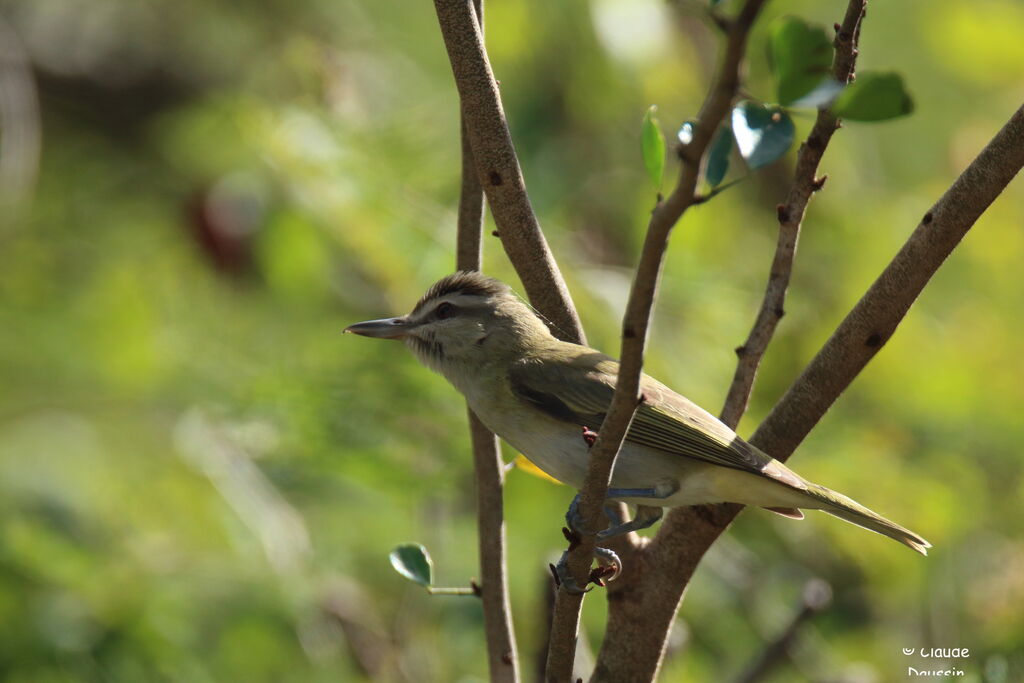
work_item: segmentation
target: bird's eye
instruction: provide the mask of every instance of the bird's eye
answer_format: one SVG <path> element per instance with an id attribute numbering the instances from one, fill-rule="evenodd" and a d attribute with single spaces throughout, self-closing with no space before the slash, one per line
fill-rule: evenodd
<path id="1" fill-rule="evenodd" d="M 441 320 L 450 318 L 454 316 L 456 312 L 455 306 L 448 302 L 442 302 L 435 310 L 436 317 Z"/>

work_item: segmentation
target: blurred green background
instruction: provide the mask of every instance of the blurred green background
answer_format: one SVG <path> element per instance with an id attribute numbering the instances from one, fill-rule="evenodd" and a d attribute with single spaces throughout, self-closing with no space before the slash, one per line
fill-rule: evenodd
<path id="1" fill-rule="evenodd" d="M 348 322 L 405 312 L 430 283 L 451 270 L 459 168 L 457 101 L 431 4 L 334 0 L 0 0 L 5 85 L 24 83 L 23 55 L 39 88 L 38 117 L 29 105 L 5 109 L 6 200 L 0 234 L 0 673 L 3 681 L 478 681 L 486 678 L 480 608 L 472 598 L 431 598 L 389 569 L 387 554 L 398 542 L 422 541 L 435 556 L 438 583 L 464 585 L 477 574 L 471 469 L 462 400 L 443 380 L 420 367 L 402 347 L 339 334 Z M 790 462 L 802 474 L 851 496 L 927 537 L 935 546 L 928 559 L 823 514 L 797 523 L 757 511 L 746 512 L 708 556 L 687 595 L 662 675 L 664 681 L 724 681 L 738 674 L 790 620 L 805 581 L 819 576 L 833 585 L 834 604 L 810 623 L 773 681 L 892 681 L 937 662 L 901 654 L 903 648 L 969 648 L 970 657 L 952 662 L 966 681 L 1024 681 L 1024 518 L 1022 514 L 1024 185 L 1006 191 L 940 272 L 890 343 L 837 404 Z M 653 102 L 668 135 L 699 108 L 718 45 L 697 4 L 628 0 L 488 1 L 489 47 L 533 201 L 581 311 L 592 345 L 615 354 L 618 323 L 652 195 L 639 153 L 640 118 Z M 787 309 L 740 432 L 748 435 L 941 193 L 1017 107 L 1024 96 L 1024 6 L 1015 0 L 872 2 L 862 36 L 860 67 L 900 70 L 918 103 L 914 115 L 885 124 L 850 124 L 836 135 L 822 165 L 830 181 L 809 208 Z M 716 413 L 762 294 L 792 155 L 688 214 L 673 236 L 650 345 L 648 371 Z M 532 672 L 543 629 L 547 563 L 565 546 L 558 528 L 572 491 L 516 469 L 509 474 L 506 502 L 514 612 L 525 671 Z M 828 26 L 842 18 L 845 2 L 777 1 L 752 36 L 748 91 L 770 100 L 764 29 L 773 17 L 793 12 Z M 585 603 L 585 631 L 594 644 L 602 636 L 605 605 L 597 593 Z M 487 238 L 486 269 L 514 282 L 496 239 Z M 42 132 L 38 176 L 33 192 L 32 129 Z M 802 136 L 813 118 L 796 120 Z"/>

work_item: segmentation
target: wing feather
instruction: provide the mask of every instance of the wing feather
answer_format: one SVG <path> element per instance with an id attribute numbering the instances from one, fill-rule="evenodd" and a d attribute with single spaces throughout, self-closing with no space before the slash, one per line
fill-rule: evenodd
<path id="1" fill-rule="evenodd" d="M 803 482 L 783 468 L 772 467 L 773 459 L 745 442 L 718 419 L 645 374 L 640 382 L 644 398 L 627 435 L 627 441 L 717 465 L 765 475 L 803 489 Z M 513 391 L 521 398 L 552 417 L 584 426 L 595 431 L 599 429 L 612 398 L 618 370 L 618 362 L 581 346 L 582 352 L 567 356 L 564 352 L 517 362 L 512 365 L 509 375 Z"/>

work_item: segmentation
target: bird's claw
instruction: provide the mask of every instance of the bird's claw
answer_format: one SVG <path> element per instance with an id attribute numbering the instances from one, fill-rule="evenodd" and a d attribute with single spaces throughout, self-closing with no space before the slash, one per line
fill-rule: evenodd
<path id="1" fill-rule="evenodd" d="M 572 532 L 578 535 L 587 535 L 591 534 L 579 509 L 580 497 L 578 493 L 573 499 L 565 515 L 565 520 L 568 527 Z"/>
<path id="2" fill-rule="evenodd" d="M 580 595 L 590 592 L 591 588 L 581 588 L 576 580 L 569 571 L 567 560 L 569 551 L 565 551 L 556 565 L 549 565 L 553 575 L 556 585 L 571 594 Z"/>
<path id="3" fill-rule="evenodd" d="M 564 551 L 557 565 L 549 565 L 557 586 L 564 588 L 569 593 L 579 595 L 589 592 L 593 589 L 586 586 L 592 583 L 603 588 L 609 582 L 613 581 L 621 574 L 622 564 L 616 553 L 609 549 L 600 547 L 595 547 L 594 554 L 599 566 L 591 568 L 585 587 L 581 587 L 569 570 L 567 562 L 569 551 Z"/>

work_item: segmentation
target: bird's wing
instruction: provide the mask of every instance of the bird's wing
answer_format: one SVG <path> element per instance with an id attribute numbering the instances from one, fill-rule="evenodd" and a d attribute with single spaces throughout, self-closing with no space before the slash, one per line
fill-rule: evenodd
<path id="1" fill-rule="evenodd" d="M 717 419 L 688 400 L 645 375 L 641 383 L 643 401 L 627 434 L 627 441 L 718 465 L 785 480 L 789 471 L 767 455 L 748 444 Z M 618 371 L 618 362 L 592 351 L 593 357 L 578 356 L 566 359 L 523 360 L 512 365 L 509 373 L 512 389 L 522 399 L 554 418 L 598 430 L 610 405 Z M 785 481 L 792 486 L 798 486 L 804 482 Z"/>

